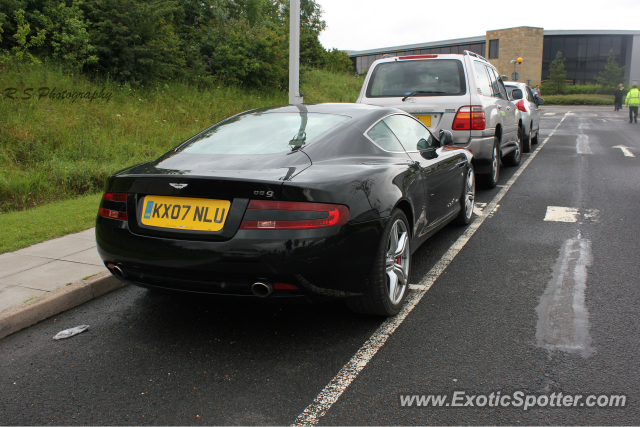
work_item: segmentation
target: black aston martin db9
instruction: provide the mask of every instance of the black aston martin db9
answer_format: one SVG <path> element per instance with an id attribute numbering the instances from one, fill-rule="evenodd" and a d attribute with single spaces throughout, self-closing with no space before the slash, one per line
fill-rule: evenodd
<path id="1" fill-rule="evenodd" d="M 97 218 L 96 235 L 99 254 L 113 275 L 128 283 L 149 288 L 241 297 L 315 301 L 343 297 L 355 312 L 392 316 L 400 310 L 408 292 L 412 253 L 435 232 L 451 221 L 468 225 L 474 212 L 475 180 L 471 152 L 447 145 L 452 135 L 444 131 L 436 138 L 419 120 L 398 109 L 356 104 L 317 104 L 265 108 L 241 113 L 210 127 L 154 161 L 127 168 L 108 178 Z"/>

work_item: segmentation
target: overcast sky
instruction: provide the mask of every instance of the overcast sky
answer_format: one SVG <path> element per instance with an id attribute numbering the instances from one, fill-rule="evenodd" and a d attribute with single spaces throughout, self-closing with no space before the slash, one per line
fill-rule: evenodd
<path id="1" fill-rule="evenodd" d="M 571 29 L 597 29 L 640 30 L 640 0 L 592 0 L 588 1 L 546 0 L 527 1 L 445 0 L 316 0 L 324 11 L 323 17 L 328 27 L 319 38 L 325 48 L 337 48 L 341 50 L 360 50 L 485 35 L 486 31 L 521 26 L 543 27 L 548 30 Z"/>

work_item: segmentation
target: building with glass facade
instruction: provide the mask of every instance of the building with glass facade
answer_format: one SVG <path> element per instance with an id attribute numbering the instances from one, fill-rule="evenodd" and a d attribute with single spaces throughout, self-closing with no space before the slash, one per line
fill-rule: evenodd
<path id="1" fill-rule="evenodd" d="M 548 30 L 532 27 L 519 27 L 506 29 L 488 31 L 484 36 L 440 41 L 409 45 L 348 52 L 358 73 L 365 73 L 374 61 L 386 55 L 393 56 L 428 54 L 460 53 L 467 50 L 483 55 L 503 74 L 510 77 L 513 71 L 513 64 L 509 61 L 522 57 L 524 62 L 516 66 L 519 74 L 519 81 L 528 82 L 534 85 L 548 79 L 550 63 L 559 51 L 564 57 L 568 83 L 587 84 L 595 83 L 595 76 L 604 70 L 611 49 L 619 65 L 625 66 L 625 80 L 631 84 L 640 84 L 640 31 L 620 30 Z"/>

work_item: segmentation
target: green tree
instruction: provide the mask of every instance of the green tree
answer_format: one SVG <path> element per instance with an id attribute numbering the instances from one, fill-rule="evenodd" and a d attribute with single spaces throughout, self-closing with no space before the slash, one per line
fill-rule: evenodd
<path id="1" fill-rule="evenodd" d="M 231 83 L 257 87 L 268 87 L 281 88 L 286 85 L 288 66 L 288 54 L 285 48 L 287 38 L 283 28 L 272 24 L 258 26 L 251 28 L 248 21 L 242 19 L 238 21 L 232 20 L 223 23 L 219 23 L 218 27 L 203 28 L 205 34 L 202 39 L 202 52 L 209 72 L 222 78 Z"/>
<path id="2" fill-rule="evenodd" d="M 79 6 L 82 2 L 76 1 L 69 7 L 63 2 L 56 2 L 52 1 L 44 4 L 41 11 L 36 9 L 31 15 L 41 24 L 48 34 L 46 47 L 42 53 L 49 55 L 59 63 L 71 68 L 81 68 L 86 64 L 92 64 L 97 62 L 97 56 L 93 55 L 94 48 L 89 42 L 90 37 L 87 28 L 88 24 L 84 18 L 83 12 Z"/>
<path id="3" fill-rule="evenodd" d="M 182 10 L 174 1 L 100 0 L 94 0 L 84 3 L 85 14 L 90 21 L 90 43 L 94 46 L 97 62 L 88 69 L 104 74 L 108 74 L 117 80 L 137 85 L 172 77 L 185 66 L 184 53 L 180 48 L 180 39 L 177 34 L 176 25 L 183 16 Z"/>
<path id="4" fill-rule="evenodd" d="M 0 52 L 0 61 L 5 64 L 12 59 L 18 61 L 27 60 L 33 64 L 40 64 L 40 60 L 32 52 L 44 44 L 45 38 L 46 30 L 42 29 L 36 29 L 35 35 L 32 33 L 31 26 L 25 17 L 25 10 L 19 9 L 14 11 L 16 33 L 13 36 L 14 44 L 11 48 L 12 56 L 6 51 Z"/>
<path id="5" fill-rule="evenodd" d="M 599 85 L 610 87 L 614 87 L 618 85 L 624 81 L 624 66 L 620 67 L 616 59 L 612 48 L 609 53 L 608 60 L 604 70 L 596 76 L 596 81 Z"/>
<path id="6" fill-rule="evenodd" d="M 561 51 L 558 51 L 555 58 L 551 63 L 549 68 L 550 72 L 549 81 L 554 88 L 558 93 L 562 93 L 563 90 L 566 84 L 566 72 L 564 66 L 564 59 Z"/>

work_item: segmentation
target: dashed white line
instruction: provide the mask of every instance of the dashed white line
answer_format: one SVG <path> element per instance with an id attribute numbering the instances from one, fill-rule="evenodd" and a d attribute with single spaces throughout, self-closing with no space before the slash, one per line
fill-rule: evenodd
<path id="1" fill-rule="evenodd" d="M 577 353 L 587 358 L 594 353 L 589 332 L 588 312 L 585 303 L 585 291 L 587 283 L 587 268 L 592 265 L 593 259 L 590 240 L 581 238 L 578 234 L 578 238 L 567 240 L 561 250 L 560 255 L 553 270 L 553 277 L 549 282 L 537 308 L 538 318 L 536 335 L 539 347 L 571 353 Z"/>
<path id="2" fill-rule="evenodd" d="M 576 208 L 561 207 L 555 206 L 548 206 L 545 216 L 544 221 L 563 222 L 577 222 L 578 218 L 578 209 Z"/>
<path id="3" fill-rule="evenodd" d="M 576 150 L 578 154 L 593 154 L 591 148 L 589 144 L 589 139 L 588 135 L 583 134 L 579 134 L 577 137 L 576 142 Z"/>
<path id="4" fill-rule="evenodd" d="M 413 285 L 409 287 L 415 291 L 410 293 L 402 309 L 397 315 L 386 320 L 317 396 L 315 400 L 297 417 L 292 425 L 316 425 L 319 421 L 339 398 L 393 333 L 397 329 L 416 306 L 445 269 L 462 249 L 488 216 L 483 215 L 477 217 L 435 265 L 417 285 Z M 501 200 L 528 165 L 552 136 L 569 113 L 568 111 L 549 135 L 527 159 L 514 174 L 507 183 L 486 207 L 483 212 L 493 212 Z"/>
<path id="5" fill-rule="evenodd" d="M 578 208 L 574 208 L 553 206 L 548 206 L 545 216 L 544 221 L 553 222 L 564 222 L 573 223 L 578 221 L 581 215 L 585 219 L 583 221 L 595 223 L 599 222 L 600 210 L 596 209 L 580 209 L 581 213 L 580 213 Z M 581 225 L 584 222 L 580 222 Z"/>

